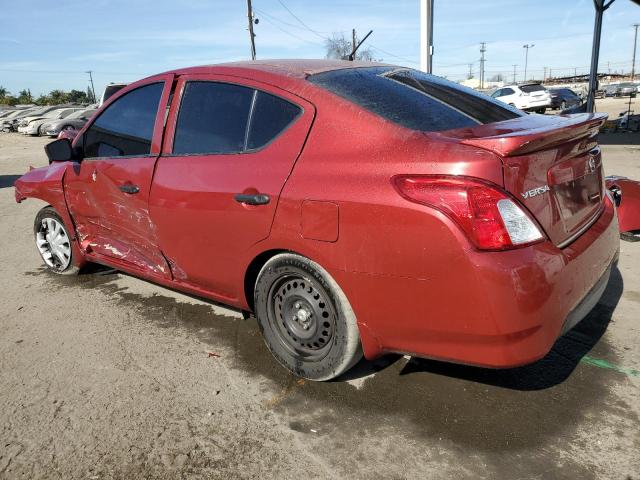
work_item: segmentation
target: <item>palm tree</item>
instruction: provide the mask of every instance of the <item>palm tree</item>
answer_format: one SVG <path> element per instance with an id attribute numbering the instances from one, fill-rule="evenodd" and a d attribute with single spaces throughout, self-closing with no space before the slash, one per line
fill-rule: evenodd
<path id="1" fill-rule="evenodd" d="M 6 97 L 8 94 L 9 93 L 7 89 L 1 86 L 0 87 L 0 98 Z"/>

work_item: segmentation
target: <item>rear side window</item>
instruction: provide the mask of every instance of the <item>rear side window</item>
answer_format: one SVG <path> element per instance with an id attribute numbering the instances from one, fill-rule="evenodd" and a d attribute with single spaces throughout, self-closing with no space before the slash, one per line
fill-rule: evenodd
<path id="1" fill-rule="evenodd" d="M 510 88 L 506 88 L 502 90 L 502 92 L 501 96 L 505 96 L 514 94 L 516 92 L 512 89 Z"/>
<path id="2" fill-rule="evenodd" d="M 538 84 L 532 84 L 530 85 L 524 85 L 520 86 L 520 89 L 524 92 L 528 93 L 540 91 L 544 91 L 545 89 L 542 85 Z"/>
<path id="3" fill-rule="evenodd" d="M 156 116 L 163 89 L 165 83 L 155 83 L 138 88 L 127 93 L 108 106 L 86 132 L 84 139 L 84 146 L 85 157 L 114 157 L 136 155 L 146 155 L 150 153 L 151 144 Z"/>
<path id="4" fill-rule="evenodd" d="M 300 107 L 278 97 L 261 91 L 257 91 L 253 111 L 252 111 L 247 144 L 246 149 L 256 149 L 264 146 L 286 129 L 297 117 L 302 111 Z"/>
<path id="5" fill-rule="evenodd" d="M 173 154 L 226 153 L 235 153 L 243 150 L 244 146 L 249 113 L 253 99 L 253 89 L 236 85 L 221 83 L 193 81 L 187 83 L 183 95 L 175 133 L 173 150 Z"/>
<path id="6" fill-rule="evenodd" d="M 273 95 L 244 86 L 224 83 L 203 81 L 187 82 L 183 95 L 174 136 L 173 154 L 223 154 L 238 153 L 263 147 L 288 127 L 301 112 L 300 107 Z"/>
<path id="7" fill-rule="evenodd" d="M 308 80 L 388 120 L 414 130 L 429 131 L 439 131 L 467 127 L 519 117 L 522 113 L 487 96 L 440 78 L 410 69 L 387 67 L 366 67 L 335 70 L 312 75 Z"/>

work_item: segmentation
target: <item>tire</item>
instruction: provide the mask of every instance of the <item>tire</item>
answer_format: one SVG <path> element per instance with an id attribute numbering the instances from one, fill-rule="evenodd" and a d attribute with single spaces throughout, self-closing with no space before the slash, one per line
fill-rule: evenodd
<path id="1" fill-rule="evenodd" d="M 34 235 L 37 248 L 48 270 L 54 273 L 64 275 L 73 275 L 79 273 L 79 268 L 75 266 L 74 262 L 71 236 L 69 234 L 69 230 L 53 207 L 47 206 L 40 210 L 36 216 L 34 224 Z M 58 233 L 53 238 L 49 233 L 53 231 Z"/>
<path id="2" fill-rule="evenodd" d="M 625 241 L 630 242 L 639 242 L 640 240 L 640 230 L 638 230 L 634 231 L 624 232 L 620 233 L 620 238 Z"/>
<path id="3" fill-rule="evenodd" d="M 326 270 L 311 260 L 296 254 L 285 253 L 276 255 L 267 262 L 258 274 L 254 292 L 254 302 L 256 315 L 265 343 L 278 362 L 297 376 L 316 381 L 326 381 L 336 378 L 348 370 L 363 357 L 356 317 L 344 293 Z"/>
<path id="4" fill-rule="evenodd" d="M 563 100 L 561 103 L 560 108 L 561 111 L 566 109 L 566 101 Z"/>
<path id="5" fill-rule="evenodd" d="M 546 108 L 541 108 L 537 110 L 536 109 L 536 113 L 540 114 L 544 114 L 546 110 Z"/>

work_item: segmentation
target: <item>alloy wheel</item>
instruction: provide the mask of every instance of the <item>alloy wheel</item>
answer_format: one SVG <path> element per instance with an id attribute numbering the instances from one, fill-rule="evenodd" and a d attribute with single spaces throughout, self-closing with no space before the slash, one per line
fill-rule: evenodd
<path id="1" fill-rule="evenodd" d="M 36 233 L 36 245 L 45 263 L 51 268 L 58 271 L 63 271 L 69 266 L 71 259 L 71 246 L 70 239 L 64 227 L 60 221 L 54 218 L 46 217 L 42 219 Z"/>

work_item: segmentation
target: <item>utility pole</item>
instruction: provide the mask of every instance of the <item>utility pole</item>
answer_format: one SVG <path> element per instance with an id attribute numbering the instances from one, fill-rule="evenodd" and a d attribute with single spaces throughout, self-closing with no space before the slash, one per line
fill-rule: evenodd
<path id="1" fill-rule="evenodd" d="M 481 46 L 480 50 L 481 54 L 480 63 L 480 89 L 484 88 L 485 66 L 485 57 L 484 55 L 486 51 L 486 42 L 481 42 Z"/>
<path id="2" fill-rule="evenodd" d="M 590 68 L 588 94 L 586 106 L 586 112 L 591 113 L 594 111 L 595 101 L 595 96 L 598 86 L 598 66 L 600 46 L 602 23 L 604 12 L 610 7 L 614 0 L 609 0 L 607 3 L 606 0 L 593 0 L 596 13 L 592 46 L 591 63 Z"/>
<path id="3" fill-rule="evenodd" d="M 552 70 L 553 69 L 549 68 L 549 73 L 548 77 L 551 81 L 552 77 Z"/>
<path id="4" fill-rule="evenodd" d="M 425 72 L 431 74 L 432 70 L 433 44 L 433 22 L 434 0 L 420 0 L 420 69 Z"/>
<path id="5" fill-rule="evenodd" d="M 353 29 L 352 30 L 352 51 L 355 51 L 356 47 L 356 32 L 355 28 Z"/>
<path id="6" fill-rule="evenodd" d="M 467 78 L 470 79 L 474 78 L 473 77 L 473 64 L 471 63 L 468 64 L 469 68 L 469 73 Z"/>
<path id="7" fill-rule="evenodd" d="M 547 68 L 545 65 L 544 69 L 543 78 L 543 84 L 546 80 L 547 74 Z"/>
<path id="8" fill-rule="evenodd" d="M 607 68 L 609 76 L 611 73 L 610 63 L 608 60 L 607 64 Z"/>
<path id="9" fill-rule="evenodd" d="M 525 58 L 524 77 L 524 81 L 528 80 L 527 79 L 527 73 L 528 57 L 528 53 L 529 49 L 534 47 L 536 45 L 532 44 L 526 44 L 522 47 L 525 48 Z"/>
<path id="10" fill-rule="evenodd" d="M 515 85 L 516 81 L 516 70 L 517 64 L 513 64 L 513 82 Z"/>
<path id="11" fill-rule="evenodd" d="M 91 87 L 93 97 L 93 101 L 94 103 L 97 101 L 95 92 L 94 85 L 92 77 L 92 70 L 85 72 L 89 74 Z"/>
<path id="12" fill-rule="evenodd" d="M 577 67 L 574 67 L 574 78 L 577 77 Z"/>
<path id="13" fill-rule="evenodd" d="M 256 60 L 255 36 L 253 29 L 253 22 L 254 22 L 252 6 L 252 0 L 247 0 L 248 22 L 248 28 L 250 40 L 251 56 L 252 60 Z"/>
<path id="14" fill-rule="evenodd" d="M 634 79 L 635 73 L 635 68 L 636 48 L 637 44 L 638 28 L 640 24 L 634 24 L 633 26 L 635 29 L 634 44 L 633 51 L 632 64 L 631 77 L 631 81 L 635 80 Z"/>

